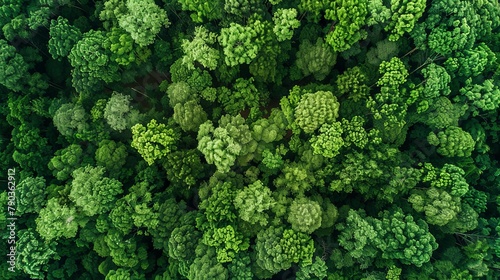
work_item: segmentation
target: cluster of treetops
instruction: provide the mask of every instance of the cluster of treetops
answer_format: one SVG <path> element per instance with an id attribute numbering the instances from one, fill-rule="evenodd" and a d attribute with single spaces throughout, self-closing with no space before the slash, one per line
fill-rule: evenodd
<path id="1" fill-rule="evenodd" d="M 0 279 L 187 279 L 191 280 L 314 279 L 500 279 L 500 119 L 500 4 L 495 0 L 125 0 L 0 0 L 0 115 L 0 170 L 16 168 L 16 273 L 9 272 L 7 261 L 0 262 Z M 7 214 L 2 210 L 0 252 L 7 252 Z M 0 196 L 0 205 L 8 205 L 6 186 Z"/>

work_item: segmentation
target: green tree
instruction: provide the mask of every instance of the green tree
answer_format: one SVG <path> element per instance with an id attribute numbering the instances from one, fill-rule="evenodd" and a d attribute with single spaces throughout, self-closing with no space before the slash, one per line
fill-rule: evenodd
<path id="1" fill-rule="evenodd" d="M 301 266 L 299 270 L 296 275 L 296 279 L 299 280 L 304 280 L 308 279 L 321 280 L 326 278 L 327 276 L 327 270 L 328 268 L 324 260 L 323 261 L 320 257 L 316 256 L 314 261 L 311 265 L 305 266 Z"/>
<path id="2" fill-rule="evenodd" d="M 196 257 L 193 262 L 189 269 L 188 279 L 197 280 L 209 279 L 220 280 L 228 280 L 228 272 L 226 268 L 220 263 L 216 261 L 215 256 L 215 250 L 211 247 L 201 244 L 197 246 L 195 251 Z"/>
<path id="3" fill-rule="evenodd" d="M 162 249 L 166 256 L 168 253 L 168 247 L 169 239 L 173 230 L 178 226 L 182 217 L 186 212 L 186 204 L 182 201 L 178 203 L 175 198 L 169 198 L 163 201 L 164 197 L 158 195 L 153 198 L 154 205 L 153 206 L 157 219 L 150 227 L 147 220 L 141 223 L 148 225 L 148 226 L 148 232 L 153 236 L 153 247 L 156 249 Z M 142 216 L 147 219 L 146 215 Z M 146 205 L 145 208 L 149 208 Z"/>
<path id="4" fill-rule="evenodd" d="M 457 213 L 460 212 L 460 197 L 452 196 L 444 190 L 434 188 L 430 188 L 425 192 L 417 192 L 412 194 L 408 199 L 408 200 L 416 211 L 425 213 L 426 220 L 429 224 L 443 226 L 456 217 Z"/>
<path id="5" fill-rule="evenodd" d="M 127 279 L 131 279 L 144 280 L 145 278 L 142 274 L 142 276 L 136 271 L 134 272 L 126 269 L 120 268 L 116 269 L 118 270 L 110 270 L 106 275 L 105 280 L 112 280 Z"/>
<path id="6" fill-rule="evenodd" d="M 401 263 L 409 265 L 411 264 L 420 267 L 425 263 L 430 261 L 433 251 L 437 249 L 438 245 L 433 235 L 429 232 L 428 225 L 422 220 L 414 220 L 413 216 L 404 214 L 400 208 L 386 210 L 379 214 L 381 220 L 375 220 L 375 228 L 379 235 L 379 239 L 375 242 L 377 247 L 382 251 L 382 258 L 389 259 L 396 259 L 401 261 Z"/>
<path id="7" fill-rule="evenodd" d="M 148 267 L 147 262 L 147 249 L 144 244 L 138 243 L 140 240 L 126 236 L 124 236 L 116 230 L 110 230 L 105 237 L 104 240 L 110 251 L 110 255 L 112 259 L 113 263 L 120 267 L 127 268 L 133 268 L 137 266 L 141 266 Z"/>
<path id="8" fill-rule="evenodd" d="M 273 197 L 271 195 L 271 190 L 267 187 L 263 185 L 261 181 L 257 181 L 238 191 L 234 199 L 234 205 L 238 211 L 238 216 L 243 220 L 252 224 L 258 224 L 262 226 L 267 226 L 269 219 L 269 215 L 265 212 L 268 210 L 275 204 Z"/>
<path id="9" fill-rule="evenodd" d="M 307 0 L 303 0 L 302 2 L 301 0 L 298 6 L 298 10 L 302 13 L 306 12 L 310 14 L 311 20 L 311 21 L 315 22 L 319 21 L 321 17 L 320 16 L 323 11 L 328 8 L 330 3 L 328 1 L 324 0 L 317 1 Z"/>
<path id="10" fill-rule="evenodd" d="M 472 77 L 480 75 L 486 70 L 489 70 L 496 65 L 496 61 L 497 59 L 494 53 L 486 44 L 482 43 L 477 46 L 471 49 L 467 49 L 457 54 L 456 57 L 450 58 L 445 62 L 445 66 L 450 70 L 457 71 L 459 76 L 466 77 Z"/>
<path id="11" fill-rule="evenodd" d="M 111 128 L 120 132 L 125 130 L 129 128 L 134 124 L 138 122 L 140 118 L 138 110 L 134 109 L 130 104 L 131 96 L 120 94 L 122 93 L 113 92 L 112 96 L 109 99 L 104 110 L 104 117 Z"/>
<path id="12" fill-rule="evenodd" d="M 147 46 L 153 43 L 157 35 L 160 31 L 162 27 L 168 27 L 170 24 L 165 11 L 158 6 L 156 4 L 153 0 L 127 0 L 126 4 L 127 12 L 124 13 L 117 16 L 119 26 L 129 33 L 134 41 L 141 47 Z"/>
<path id="13" fill-rule="evenodd" d="M 326 37 L 326 42 L 333 47 L 334 51 L 341 52 L 349 49 L 354 44 L 362 39 L 366 39 L 367 33 L 362 28 L 365 24 L 367 13 L 367 0 L 352 0 L 350 1 L 332 1 L 325 13 L 325 19 L 336 22 L 332 31 L 332 27 Z"/>
<path id="14" fill-rule="evenodd" d="M 202 243 L 215 248 L 216 254 L 216 258 L 219 263 L 231 262 L 236 255 L 240 252 L 247 250 L 249 246 L 249 242 L 248 238 L 243 235 L 236 227 L 237 226 L 228 225 L 226 226 L 216 227 L 212 227 L 204 230 L 202 241 Z"/>
<path id="15" fill-rule="evenodd" d="M 173 108 L 178 104 L 183 104 L 191 100 L 198 101 L 197 95 L 193 89 L 187 82 L 183 81 L 179 81 L 173 83 L 168 86 L 167 90 L 167 94 L 169 102 L 169 105 Z"/>
<path id="16" fill-rule="evenodd" d="M 7 41 L 0 39 L 0 84 L 4 86 L 8 89 L 12 91 L 17 92 L 21 91 L 23 87 L 23 78 L 28 77 L 28 66 L 21 55 L 17 52 L 15 47 L 9 45 Z"/>
<path id="17" fill-rule="evenodd" d="M 357 211 L 350 209 L 347 218 L 344 223 L 337 224 L 336 229 L 340 231 L 339 240 L 339 245 L 347 251 L 346 255 L 358 261 L 364 260 L 365 261 L 373 259 L 378 254 L 377 249 L 374 243 L 378 236 L 377 232 L 374 227 L 367 218 L 365 212 L 361 210 Z"/>
<path id="18" fill-rule="evenodd" d="M 273 28 L 273 31 L 276 36 L 278 41 L 282 42 L 283 41 L 290 40 L 293 36 L 293 29 L 300 27 L 300 21 L 296 20 L 297 14 L 297 10 L 293 8 L 288 9 L 278 9 L 273 15 L 273 21 L 275 25 Z"/>
<path id="19" fill-rule="evenodd" d="M 82 39 L 77 42 L 72 48 L 68 57 L 70 63 L 73 68 L 72 75 L 73 76 L 72 80 L 73 86 L 78 93 L 89 94 L 100 89 L 102 86 L 102 82 L 108 83 L 119 80 L 120 76 L 118 73 L 118 64 L 111 60 L 112 52 L 104 47 L 104 43 L 106 40 L 106 34 L 102 31 L 97 31 L 91 30 L 84 34 Z"/>
<path id="20" fill-rule="evenodd" d="M 97 165 L 105 167 L 108 171 L 113 172 L 119 172 L 126 163 L 127 157 L 128 155 L 127 148 L 124 144 L 120 142 L 116 142 L 112 140 L 103 140 L 98 144 L 98 148 L 95 153 L 95 158 Z"/>
<path id="21" fill-rule="evenodd" d="M 403 0 L 399 0 L 395 1 L 391 1 L 391 7 L 392 15 L 388 25 L 385 26 L 385 30 L 390 32 L 389 41 L 395 41 L 399 40 L 404 33 L 411 32 L 413 28 L 416 23 L 422 16 L 426 7 L 426 1 L 424 0 L 413 1 Z"/>
<path id="22" fill-rule="evenodd" d="M 261 2 L 254 0 L 224 0 L 224 11 L 229 14 L 234 15 L 243 20 L 247 18 L 253 14 L 262 12 L 263 8 Z"/>
<path id="23" fill-rule="evenodd" d="M 221 19 L 222 17 L 222 12 L 224 9 L 224 2 L 220 0 L 214 1 L 210 3 L 204 1 L 196 0 L 180 0 L 179 2 L 182 6 L 182 10 L 187 11 L 192 11 L 191 18 L 194 22 L 200 23 L 207 20 L 211 21 Z"/>
<path id="24" fill-rule="evenodd" d="M 418 121 L 422 122 L 428 126 L 433 129 L 444 129 L 448 127 L 458 127 L 459 119 L 466 113 L 467 107 L 458 103 L 452 103 L 450 99 L 446 97 L 442 96 L 435 99 L 430 104 L 426 105 L 427 109 L 423 112 L 417 116 Z M 426 101 L 422 101 L 426 103 Z"/>
<path id="25" fill-rule="evenodd" d="M 53 119 L 54 125 L 63 136 L 69 137 L 82 132 L 87 129 L 88 125 L 87 123 L 88 117 L 87 113 L 83 107 L 79 104 L 67 103 L 61 106 L 55 113 Z"/>
<path id="26" fill-rule="evenodd" d="M 262 94 L 259 91 L 254 84 L 254 80 L 252 76 L 250 79 L 238 78 L 235 80 L 232 91 L 224 87 L 219 88 L 217 99 L 223 106 L 224 110 L 229 114 L 234 115 L 246 109 L 252 109 L 258 108 L 260 103 Z"/>
<path id="27" fill-rule="evenodd" d="M 332 158 L 338 155 L 340 150 L 344 145 L 344 141 L 342 137 L 343 130 L 340 122 L 334 122 L 331 124 L 323 124 L 319 130 L 319 135 L 313 135 L 310 140 L 311 145 L 315 154 L 321 155 L 328 158 Z"/>
<path id="28" fill-rule="evenodd" d="M 366 54 L 366 59 L 368 63 L 374 66 L 378 66 L 384 61 L 389 61 L 398 54 L 400 46 L 395 42 L 389 41 L 389 38 L 381 41 L 376 42 L 374 47 L 370 48 Z"/>
<path id="29" fill-rule="evenodd" d="M 42 137 L 42 131 L 33 125 L 26 123 L 24 123 L 13 128 L 11 133 L 12 137 L 11 139 L 13 151 L 11 155 L 12 159 L 24 170 L 38 172 L 41 174 L 45 174 L 47 172 L 45 167 L 39 163 L 46 162 L 50 151 L 50 146 L 47 138 Z"/>
<path id="30" fill-rule="evenodd" d="M 16 268 L 22 271 L 32 279 L 45 279 L 49 266 L 48 264 L 53 260 L 60 258 L 56 251 L 56 242 L 44 242 L 35 230 L 36 229 L 25 229 L 18 232 L 18 239 L 16 243 L 17 254 Z"/>
<path id="31" fill-rule="evenodd" d="M 333 123 L 338 116 L 338 113 L 340 105 L 338 102 L 336 97 L 329 91 L 319 91 L 314 93 L 307 93 L 302 96 L 295 110 L 295 121 L 300 128 L 304 130 L 304 132 L 311 134 L 318 128 L 325 123 L 329 124 Z"/>
<path id="32" fill-rule="evenodd" d="M 76 169 L 72 174 L 73 178 L 71 190 L 69 197 L 82 211 L 86 216 L 93 216 L 97 214 L 102 214 L 112 209 L 117 195 L 123 193 L 122 183 L 114 179 L 104 177 L 105 168 L 101 167 L 93 167 L 89 165 Z"/>
<path id="33" fill-rule="evenodd" d="M 152 52 L 148 48 L 141 46 L 137 46 L 131 35 L 121 28 L 112 28 L 108 35 L 106 40 L 104 43 L 104 47 L 109 50 L 110 50 L 112 54 L 110 60 L 115 62 L 122 66 L 126 67 L 135 64 L 139 64 L 143 63 L 148 59 Z"/>
<path id="34" fill-rule="evenodd" d="M 0 19 L 3 21 L 0 21 L 0 25 L 4 26 L 4 24 L 8 23 L 9 19 L 13 19 L 16 16 L 20 14 L 22 6 L 22 1 L 10 0 L 2 0 L 0 3 L 1 3 L 0 14 Z"/>
<path id="35" fill-rule="evenodd" d="M 79 29 L 72 25 L 70 25 L 68 19 L 60 16 L 56 20 L 52 20 L 50 24 L 50 38 L 48 44 L 48 50 L 51 55 L 55 59 L 61 60 L 63 57 L 67 57 L 75 44 L 81 39 L 82 35 Z"/>
<path id="36" fill-rule="evenodd" d="M 297 59 L 296 64 L 303 74 L 306 77 L 312 74 L 316 80 L 321 81 L 325 79 L 331 71 L 332 67 L 336 64 L 337 54 L 331 50 L 331 48 L 325 44 L 321 38 L 318 38 L 314 45 L 307 40 L 302 41 L 299 47 L 299 50 L 296 55 Z"/>
<path id="37" fill-rule="evenodd" d="M 132 141 L 131 146 L 137 150 L 148 164 L 151 165 L 157 160 L 162 158 L 171 152 L 175 150 L 175 145 L 178 137 L 175 132 L 164 124 L 158 124 L 155 119 L 152 119 L 145 128 L 142 124 L 137 124 L 132 127 L 133 140 Z"/>
<path id="38" fill-rule="evenodd" d="M 118 27 L 118 18 L 125 14 L 127 11 L 127 9 L 125 1 L 115 0 L 105 0 L 102 9 L 99 13 L 99 19 L 103 22 L 103 26 L 108 30 L 110 30 L 114 27 Z"/>
<path id="39" fill-rule="evenodd" d="M 297 194 L 301 194 L 309 190 L 312 186 L 316 184 L 316 179 L 313 173 L 308 167 L 303 164 L 294 162 L 286 164 L 282 169 L 282 173 L 275 179 L 274 183 L 277 187 L 290 192 Z"/>
<path id="40" fill-rule="evenodd" d="M 263 230 L 258 233 L 255 247 L 256 261 L 258 266 L 274 274 L 282 270 L 290 268 L 293 263 L 311 264 L 313 255 L 314 247 L 312 241 L 309 236 L 303 233 L 295 232 L 294 230 L 271 226 Z"/>
<path id="41" fill-rule="evenodd" d="M 281 110 L 277 109 L 272 109 L 269 117 L 259 119 L 252 123 L 252 135 L 253 139 L 259 142 L 259 150 L 261 149 L 270 148 L 269 143 L 276 142 L 282 140 L 286 132 L 287 122 L 286 118 L 284 114 Z"/>
<path id="42" fill-rule="evenodd" d="M 371 141 L 369 132 L 363 127 L 366 121 L 365 119 L 359 116 L 354 116 L 350 121 L 346 119 L 342 119 L 342 129 L 344 133 L 344 138 L 343 136 L 345 146 L 349 146 L 353 145 L 359 148 L 363 148 Z"/>
<path id="43" fill-rule="evenodd" d="M 70 238 L 76 237 L 79 227 L 85 225 L 85 219 L 82 219 L 76 209 L 73 205 L 68 205 L 60 204 L 57 198 L 52 198 L 48 200 L 46 207 L 40 210 L 38 218 L 36 220 L 36 228 L 38 233 L 47 241 L 56 240 L 60 239 L 61 237 Z"/>
<path id="44" fill-rule="evenodd" d="M 163 166 L 167 173 L 167 178 L 174 187 L 179 187 L 185 194 L 185 190 L 195 186 L 198 179 L 202 178 L 205 172 L 205 166 L 202 164 L 199 151 L 195 149 L 188 150 L 183 150 L 175 151 L 167 155 L 163 163 Z"/>
<path id="45" fill-rule="evenodd" d="M 252 25 L 243 26 L 237 23 L 231 22 L 229 28 L 221 28 L 221 33 L 218 39 L 220 44 L 223 48 L 225 64 L 229 66 L 235 66 L 241 64 L 249 64 L 252 60 L 256 58 L 262 46 L 257 39 L 259 36 L 258 29 L 256 30 Z"/>
<path id="46" fill-rule="evenodd" d="M 16 213 L 19 215 L 30 213 L 37 213 L 44 207 L 47 202 L 46 198 L 47 194 L 46 185 L 46 181 L 44 177 L 29 177 L 22 179 L 18 184 L 16 188 L 16 207 L 17 205 Z"/>
<path id="47" fill-rule="evenodd" d="M 368 78 L 365 72 L 358 66 L 350 68 L 340 75 L 338 75 L 336 80 L 337 88 L 340 94 L 348 94 L 348 98 L 349 98 L 357 102 L 357 101 L 361 100 L 366 97 L 369 92 L 370 88 L 367 86 Z"/>
<path id="48" fill-rule="evenodd" d="M 450 126 L 452 127 L 448 127 L 443 131 L 439 131 L 438 133 L 430 132 L 427 138 L 428 142 L 432 145 L 437 146 L 437 152 L 442 155 L 448 157 L 452 157 L 456 156 L 461 157 L 469 157 L 474 149 L 475 143 L 470 134 L 459 127 Z"/>
<path id="49" fill-rule="evenodd" d="M 72 172 L 81 165 L 83 158 L 83 150 L 80 145 L 72 144 L 65 148 L 60 150 L 56 151 L 53 158 L 49 161 L 48 167 L 52 172 L 53 176 L 57 178 L 58 180 L 63 181 L 67 180 Z"/>
<path id="50" fill-rule="evenodd" d="M 290 206 L 287 221 L 292 225 L 292 229 L 299 232 L 303 232 L 309 234 L 313 232 L 321 226 L 322 216 L 322 210 L 318 202 L 303 197 L 298 198 L 294 199 Z"/>
<path id="51" fill-rule="evenodd" d="M 247 252 L 242 253 L 240 252 L 234 260 L 228 265 L 229 279 L 234 279 L 249 280 L 254 279 L 254 273 L 252 272 L 251 265 L 252 261 L 249 253 Z"/>
<path id="52" fill-rule="evenodd" d="M 384 23 L 391 18 L 391 10 L 389 7 L 385 6 L 382 0 L 371 0 L 367 2 L 368 17 L 367 22 L 368 26 L 371 26 Z"/>
<path id="53" fill-rule="evenodd" d="M 192 41 L 185 39 L 182 42 L 182 48 L 185 54 L 182 59 L 182 62 L 188 66 L 189 68 L 194 69 L 194 62 L 199 62 L 202 66 L 211 70 L 215 70 L 217 66 L 220 56 L 219 50 L 209 46 L 214 44 L 217 38 L 216 34 L 211 32 L 203 26 L 196 26 L 194 33 L 194 37 Z"/>
<path id="54" fill-rule="evenodd" d="M 179 263 L 179 273 L 184 276 L 187 277 L 190 265 L 192 264 L 196 256 L 196 255 L 191 253 L 196 249 L 199 240 L 201 239 L 201 233 L 197 231 L 194 225 L 186 224 L 181 224 L 174 228 L 169 239 L 168 244 L 168 254 L 171 259 L 173 259 Z"/>
<path id="55" fill-rule="evenodd" d="M 184 131 L 197 131 L 200 125 L 207 120 L 207 115 L 202 106 L 198 104 L 195 100 L 191 100 L 185 103 L 177 103 L 174 107 L 174 113 L 173 118 L 180 126 Z"/>
<path id="56" fill-rule="evenodd" d="M 473 84 L 471 77 L 465 81 L 465 87 L 461 88 L 460 93 L 464 96 L 457 99 L 467 99 L 469 104 L 469 110 L 472 111 L 472 115 L 475 116 L 479 115 L 483 111 L 490 111 L 497 110 L 500 105 L 500 89 L 492 79 L 487 79 L 481 84 Z"/>
<path id="57" fill-rule="evenodd" d="M 207 121 L 200 126 L 197 137 L 198 141 L 198 148 L 205 156 L 205 158 L 209 164 L 215 164 L 218 170 L 222 172 L 228 172 L 238 159 L 244 164 L 251 159 L 252 153 L 256 147 L 256 142 L 252 139 L 250 130 L 244 119 L 239 115 L 235 117 L 228 115 L 224 115 L 219 121 L 219 126 L 215 129 L 211 121 Z"/>

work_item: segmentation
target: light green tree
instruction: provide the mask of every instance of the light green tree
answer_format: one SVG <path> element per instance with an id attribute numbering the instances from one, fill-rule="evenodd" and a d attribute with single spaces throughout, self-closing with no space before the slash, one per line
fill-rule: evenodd
<path id="1" fill-rule="evenodd" d="M 322 210 L 318 202 L 314 201 L 304 197 L 301 197 L 294 199 L 290 206 L 287 220 L 291 224 L 293 229 L 299 232 L 303 232 L 309 234 L 313 232 L 321 226 L 322 218 Z"/>
<path id="2" fill-rule="evenodd" d="M 194 33 L 194 38 L 190 41 L 185 38 L 182 42 L 182 48 L 185 54 L 182 59 L 182 63 L 186 64 L 190 69 L 194 69 L 194 63 L 197 62 L 203 66 L 211 70 L 215 70 L 217 66 L 220 56 L 220 54 L 218 50 L 210 46 L 214 44 L 217 38 L 216 34 L 209 31 L 206 27 L 202 26 L 196 26 Z"/>
<path id="3" fill-rule="evenodd" d="M 330 91 L 319 91 L 314 93 L 307 93 L 302 96 L 295 110 L 295 121 L 300 128 L 305 132 L 311 134 L 323 124 L 332 124 L 338 116 L 338 113 L 340 105 L 335 96 Z"/>
<path id="4" fill-rule="evenodd" d="M 77 169 L 72 173 L 73 179 L 69 196 L 69 197 L 82 211 L 86 216 L 93 216 L 97 214 L 102 214 L 112 209 L 117 198 L 117 195 L 123 193 L 122 183 L 115 179 L 112 179 L 104 176 L 105 171 L 104 167 L 93 167 L 88 165 Z"/>
<path id="5" fill-rule="evenodd" d="M 277 40 L 281 42 L 286 40 L 290 40 L 293 35 L 293 29 L 300 27 L 300 21 L 296 20 L 297 14 L 297 10 L 293 8 L 288 9 L 278 9 L 273 15 L 273 20 L 274 24 L 273 31 L 277 38 Z"/>
<path id="6" fill-rule="evenodd" d="M 144 47 L 153 43 L 157 35 L 160 31 L 162 27 L 168 27 L 170 24 L 165 11 L 158 6 L 153 0 L 127 0 L 126 4 L 127 12 L 121 14 L 117 17 L 119 26 L 129 33 L 134 41 L 140 46 Z"/>
<path id="7" fill-rule="evenodd" d="M 159 123 L 154 119 L 152 119 L 145 128 L 142 124 L 137 124 L 132 127 L 133 140 L 132 141 L 131 146 L 137 150 L 148 164 L 151 165 L 157 160 L 162 158 L 171 152 L 175 150 L 175 144 L 178 138 L 177 134 L 170 128 L 169 128 L 164 124 Z"/>

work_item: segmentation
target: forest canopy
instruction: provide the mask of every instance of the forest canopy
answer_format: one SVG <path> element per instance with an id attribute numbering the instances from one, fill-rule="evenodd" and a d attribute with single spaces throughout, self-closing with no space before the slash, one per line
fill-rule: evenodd
<path id="1" fill-rule="evenodd" d="M 152 279 L 156 280 L 353 279 L 500 279 L 500 43 L 500 4 L 495 0 L 341 0 L 209 0 L 0 0 L 0 162 L 2 178 L 0 225 L 2 229 L 0 279 Z M 12 251 L 15 261 L 4 261 Z M 15 217 L 15 229 L 7 230 Z M 15 192 L 6 188 L 14 183 Z"/>

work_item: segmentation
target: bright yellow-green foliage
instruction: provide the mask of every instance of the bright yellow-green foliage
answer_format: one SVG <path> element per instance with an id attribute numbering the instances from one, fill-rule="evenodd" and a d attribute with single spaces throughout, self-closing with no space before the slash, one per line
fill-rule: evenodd
<path id="1" fill-rule="evenodd" d="M 190 68 L 194 69 L 194 62 L 198 62 L 205 67 L 211 70 L 215 70 L 219 59 L 220 55 L 218 50 L 209 46 L 216 42 L 216 34 L 208 31 L 205 27 L 201 26 L 196 26 L 194 34 L 194 39 L 191 41 L 185 39 L 182 43 L 182 47 L 185 55 L 181 61 L 185 64 Z"/>
<path id="2" fill-rule="evenodd" d="M 297 15 L 297 10 L 293 9 L 279 9 L 274 13 L 273 17 L 273 21 L 275 25 L 273 28 L 273 31 L 276 35 L 278 41 L 283 41 L 292 39 L 293 34 L 293 30 L 300 26 L 300 22 L 296 19 Z"/>
<path id="3" fill-rule="evenodd" d="M 310 141 L 312 147 L 315 154 L 321 155 L 328 158 L 332 158 L 339 154 L 340 149 L 344 146 L 344 141 L 342 137 L 343 130 L 340 122 L 335 122 L 331 124 L 324 124 L 319 130 L 319 134 L 312 137 Z"/>
<path id="4" fill-rule="evenodd" d="M 237 23 L 233 23 L 227 28 L 222 28 L 219 40 L 224 52 L 224 61 L 229 66 L 235 66 L 241 64 L 249 64 L 257 55 L 260 50 L 261 46 L 256 44 L 256 40 L 259 35 L 253 26 L 243 26 Z"/>
<path id="5" fill-rule="evenodd" d="M 330 29 L 326 37 L 326 42 L 333 47 L 336 52 L 341 52 L 349 49 L 354 44 L 361 40 L 366 38 L 367 32 L 361 28 L 366 24 L 367 8 L 367 0 L 352 0 L 344 1 L 340 0 L 330 1 L 328 8 L 325 12 L 325 19 L 333 21 L 335 22 Z"/>
<path id="6" fill-rule="evenodd" d="M 391 3 L 391 11 L 393 12 L 389 23 L 384 29 L 392 32 L 388 39 L 392 41 L 397 41 L 404 33 L 409 32 L 413 29 L 415 24 L 420 18 L 423 14 L 426 6 L 426 0 L 409 1 L 411 0 L 392 0 Z"/>
<path id="7" fill-rule="evenodd" d="M 148 164 L 151 165 L 157 160 L 162 158 L 174 150 L 177 137 L 173 130 L 168 128 L 165 124 L 160 124 L 154 119 L 152 119 L 145 128 L 142 124 L 136 124 L 131 128 L 133 136 L 131 146 L 137 150 Z"/>
<path id="8" fill-rule="evenodd" d="M 144 61 L 151 55 L 151 51 L 144 47 L 138 47 L 135 43 L 131 35 L 124 30 L 120 28 L 113 28 L 109 33 L 107 40 L 104 42 L 104 46 L 108 49 L 113 53 L 111 59 L 118 63 L 118 64 L 126 67 L 133 63 L 139 64 Z"/>

